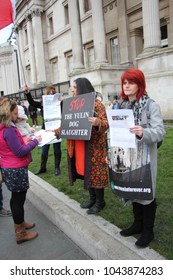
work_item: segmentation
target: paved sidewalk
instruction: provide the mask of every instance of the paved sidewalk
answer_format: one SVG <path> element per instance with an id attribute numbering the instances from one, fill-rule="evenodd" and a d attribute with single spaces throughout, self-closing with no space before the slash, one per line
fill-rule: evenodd
<path id="1" fill-rule="evenodd" d="M 20 245 L 16 244 L 12 217 L 0 217 L 0 242 L 1 246 L 0 251 L 0 260 L 87 260 L 90 258 L 72 241 L 55 225 L 50 221 L 34 206 L 27 200 L 25 205 L 26 215 L 26 220 L 31 221 L 36 223 L 36 227 L 32 229 L 38 231 L 39 235 L 37 238 L 29 242 L 25 242 Z M 4 207 L 9 208 L 9 203 L 10 193 L 4 185 L 3 187 L 4 203 Z"/>
<path id="2" fill-rule="evenodd" d="M 86 210 L 80 208 L 80 204 L 69 198 L 33 173 L 29 172 L 30 180 L 30 188 L 27 195 L 26 212 L 28 221 L 36 222 L 36 229 L 40 236 L 31 242 L 26 242 L 20 245 L 16 244 L 14 235 L 12 218 L 6 218 L 0 217 L 0 242 L 1 246 L 0 255 L 0 259 L 19 259 L 30 260 L 59 259 L 64 260 L 68 259 L 75 260 L 87 260 L 87 259 L 102 260 L 161 260 L 165 258 L 163 257 L 150 248 L 140 249 L 135 246 L 136 239 L 133 237 L 124 238 L 119 233 L 120 229 L 97 215 L 87 215 Z M 5 197 L 9 197 L 9 192 L 5 191 Z M 5 206 L 9 203 L 7 198 Z"/>
<path id="3" fill-rule="evenodd" d="M 150 248 L 141 249 L 136 247 L 135 244 L 136 239 L 133 237 L 124 238 L 119 233 L 120 229 L 97 215 L 87 215 L 86 211 L 85 209 L 81 209 L 79 203 L 69 198 L 65 195 L 37 176 L 30 172 L 30 183 L 31 187 L 28 193 L 28 197 L 32 204 L 54 224 L 60 229 L 84 251 L 91 259 L 100 260 L 141 260 L 139 259 L 154 260 L 164 259 L 163 257 Z"/>

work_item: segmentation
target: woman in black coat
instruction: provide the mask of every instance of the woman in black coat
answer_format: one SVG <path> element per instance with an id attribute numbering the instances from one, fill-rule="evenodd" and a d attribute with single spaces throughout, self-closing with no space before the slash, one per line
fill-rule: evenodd
<path id="1" fill-rule="evenodd" d="M 44 173 L 47 171 L 46 167 L 48 158 L 48 154 L 50 146 L 50 144 L 45 144 L 47 145 L 42 146 L 41 163 L 40 169 L 34 173 L 36 174 L 34 175 L 42 174 L 40 173 Z M 61 154 L 61 142 L 59 142 L 53 144 L 54 153 L 55 163 L 55 176 L 61 175 L 60 174 L 60 170 Z M 33 99 L 31 94 L 27 86 L 25 88 L 25 93 L 28 101 L 30 105 L 34 106 L 33 107 L 41 109 L 42 123 L 42 129 L 45 129 L 45 127 L 43 115 L 43 105 L 42 101 L 36 101 Z M 51 95 L 56 93 L 56 90 L 54 86 L 48 86 L 46 89 L 46 95 Z"/>

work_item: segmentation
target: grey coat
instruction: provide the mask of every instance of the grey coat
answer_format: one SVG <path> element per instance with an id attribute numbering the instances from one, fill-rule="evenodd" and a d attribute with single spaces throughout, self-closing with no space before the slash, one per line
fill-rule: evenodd
<path id="1" fill-rule="evenodd" d="M 150 116 L 150 120 L 148 120 L 147 115 L 147 106 L 143 107 L 141 121 L 139 124 L 143 127 L 143 136 L 141 139 L 137 138 L 137 141 L 141 142 L 145 142 L 149 147 L 150 158 L 151 164 L 151 173 L 152 181 L 153 195 L 153 199 L 155 198 L 156 188 L 157 168 L 157 143 L 163 140 L 165 135 L 165 131 L 163 123 L 162 114 L 161 116 L 160 106 L 155 102 L 151 102 L 149 108 Z M 134 201 L 144 205 L 151 203 L 151 201 L 147 200 L 134 200 Z"/>

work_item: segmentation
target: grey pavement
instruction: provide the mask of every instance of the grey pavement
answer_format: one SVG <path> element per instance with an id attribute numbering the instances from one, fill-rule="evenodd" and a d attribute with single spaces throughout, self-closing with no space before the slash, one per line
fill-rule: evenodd
<path id="1" fill-rule="evenodd" d="M 0 255 L 0 259 L 28 259 L 37 260 L 52 259 L 87 260 L 89 259 L 98 260 L 161 260 L 165 258 L 150 248 L 140 249 L 135 246 L 136 239 L 133 237 L 124 238 L 119 233 L 120 229 L 97 215 L 87 215 L 86 210 L 80 208 L 80 204 L 71 199 L 34 174 L 29 171 L 30 181 L 30 188 L 27 195 L 26 210 L 26 220 L 31 221 L 36 223 L 36 229 L 40 235 L 35 240 L 18 245 L 16 243 L 13 228 L 12 218 L 8 218 L 0 217 L 0 242 L 1 246 Z M 5 206 L 8 206 L 9 194 L 5 190 Z"/>
<path id="2" fill-rule="evenodd" d="M 31 221 L 36 223 L 36 227 L 30 230 L 37 230 L 39 234 L 37 238 L 29 242 L 25 242 L 19 245 L 15 241 L 15 237 L 12 217 L 0 217 L 0 260 L 88 260 L 89 258 L 86 254 L 55 225 L 44 215 L 34 206 L 27 199 L 25 206 L 26 220 Z M 9 209 L 9 205 L 10 193 L 7 189 L 5 185 L 3 185 L 4 204 L 4 208 Z"/>

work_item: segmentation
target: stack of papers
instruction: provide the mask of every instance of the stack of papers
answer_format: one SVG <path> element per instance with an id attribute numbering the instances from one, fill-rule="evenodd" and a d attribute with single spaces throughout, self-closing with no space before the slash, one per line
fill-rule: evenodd
<path id="1" fill-rule="evenodd" d="M 42 129 L 38 131 L 34 134 L 36 136 L 40 136 L 41 134 L 42 140 L 39 144 L 38 146 L 42 147 L 43 146 L 47 144 L 53 144 L 51 143 L 55 141 L 53 140 L 57 140 L 57 139 L 53 131 L 47 131 Z"/>

